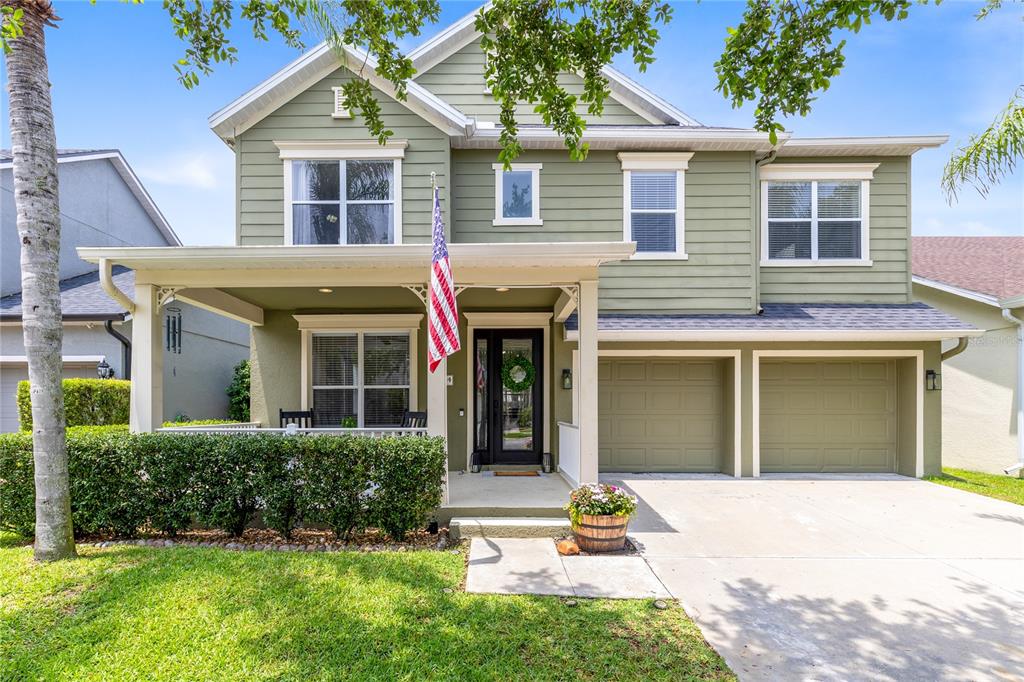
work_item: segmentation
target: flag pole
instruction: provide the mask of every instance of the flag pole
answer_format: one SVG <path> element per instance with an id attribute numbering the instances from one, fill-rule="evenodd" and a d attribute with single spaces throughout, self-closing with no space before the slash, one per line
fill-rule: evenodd
<path id="1" fill-rule="evenodd" d="M 432 192 L 437 189 L 436 176 L 436 172 L 432 171 L 430 174 L 431 182 L 431 186 Z M 430 200 L 433 201 L 433 195 Z"/>

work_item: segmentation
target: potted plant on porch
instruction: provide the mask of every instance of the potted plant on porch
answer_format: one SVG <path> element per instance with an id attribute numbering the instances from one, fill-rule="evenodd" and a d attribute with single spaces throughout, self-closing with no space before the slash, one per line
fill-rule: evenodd
<path id="1" fill-rule="evenodd" d="M 629 517 L 637 510 L 637 499 L 618 486 L 606 484 L 586 484 L 570 491 L 570 502 L 564 507 L 568 511 L 577 545 L 581 550 L 591 552 L 604 552 L 620 550 L 624 548 Z"/>

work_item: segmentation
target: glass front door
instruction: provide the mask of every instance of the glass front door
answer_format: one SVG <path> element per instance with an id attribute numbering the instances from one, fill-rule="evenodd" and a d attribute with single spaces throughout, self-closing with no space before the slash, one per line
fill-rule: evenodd
<path id="1" fill-rule="evenodd" d="M 482 464 L 537 464 L 541 463 L 543 440 L 543 403 L 542 330 L 479 330 L 475 333 L 474 364 L 474 445 Z"/>

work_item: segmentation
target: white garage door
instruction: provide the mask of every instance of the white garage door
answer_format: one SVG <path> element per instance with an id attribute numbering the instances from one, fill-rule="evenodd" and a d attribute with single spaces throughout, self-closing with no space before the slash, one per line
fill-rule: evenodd
<path id="1" fill-rule="evenodd" d="M 715 359 L 631 358 L 602 360 L 599 364 L 599 466 L 602 471 L 657 472 L 720 472 L 723 447 L 723 361 Z"/>

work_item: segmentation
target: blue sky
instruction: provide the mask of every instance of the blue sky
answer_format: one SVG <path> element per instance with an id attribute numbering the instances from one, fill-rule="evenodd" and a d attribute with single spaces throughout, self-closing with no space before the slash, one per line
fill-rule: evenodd
<path id="1" fill-rule="evenodd" d="M 240 57 L 239 64 L 221 67 L 191 92 L 178 85 L 172 65 L 183 51 L 160 4 L 155 0 L 141 6 L 101 0 L 96 6 L 83 2 L 56 2 L 61 27 L 48 32 L 48 49 L 58 141 L 63 147 L 120 148 L 186 244 L 232 243 L 234 236 L 234 178 L 232 153 L 208 128 L 206 117 L 298 56 L 278 40 L 255 42 L 241 20 L 232 32 Z M 955 143 L 984 128 L 1024 80 L 1024 7 L 1011 4 L 980 23 L 973 18 L 981 3 L 948 1 L 939 6 L 915 7 L 906 22 L 873 24 L 849 39 L 846 69 L 818 101 L 811 116 L 786 123 L 799 136 L 950 134 L 950 144 L 915 155 L 913 167 L 913 230 L 915 234 L 1024 235 L 1024 171 L 1019 170 L 983 199 L 973 190 L 965 191 L 956 205 L 948 206 L 939 188 L 940 173 Z M 616 65 L 705 124 L 752 126 L 751 109 L 735 110 L 715 91 L 713 64 L 720 53 L 726 27 L 738 23 L 743 2 L 680 3 L 656 51 L 657 61 L 645 74 L 638 74 L 627 59 Z M 474 8 L 475 2 L 445 2 L 440 23 L 425 30 L 425 38 Z M 3 88 L 3 146 L 8 146 L 6 83 Z"/>

